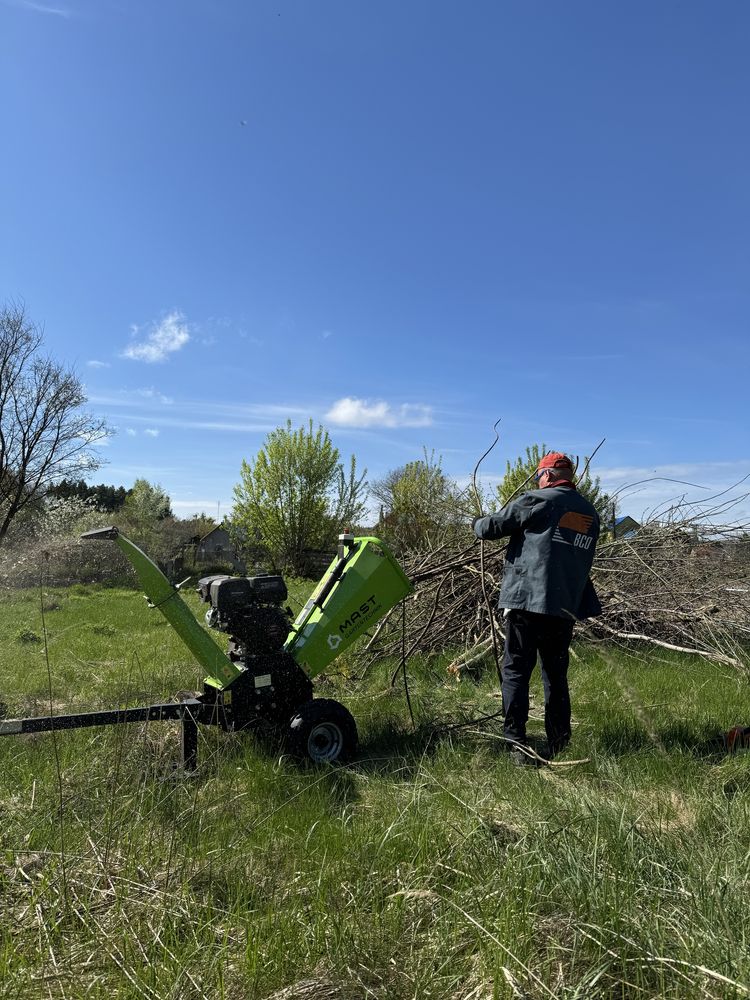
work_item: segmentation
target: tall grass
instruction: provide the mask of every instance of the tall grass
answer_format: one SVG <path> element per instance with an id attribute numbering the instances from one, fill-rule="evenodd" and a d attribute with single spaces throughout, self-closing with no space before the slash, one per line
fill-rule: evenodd
<path id="1" fill-rule="evenodd" d="M 452 730 L 449 726 L 499 709 L 493 676 L 449 682 L 439 657 L 408 665 L 417 729 L 412 728 L 402 691 L 388 685 L 393 664 L 384 664 L 360 681 L 351 657 L 318 682 L 321 694 L 343 700 L 357 717 L 362 745 L 357 759 L 349 768 L 301 769 L 283 756 L 277 743 L 200 729 L 200 775 L 188 779 L 172 768 L 179 755 L 179 727 L 166 723 L 61 733 L 58 737 L 59 774 L 50 735 L 0 738 L 0 997 L 68 998 L 256 998 L 338 1000 L 353 998 L 535 998 L 738 997 L 750 995 L 748 928 L 750 758 L 721 756 L 711 741 L 717 731 L 750 719 L 747 676 L 700 661 L 581 648 L 571 668 L 575 729 L 567 760 L 589 757 L 588 763 L 538 771 L 512 767 L 499 739 L 499 720 Z M 200 672 L 169 628 L 133 591 L 77 587 L 44 593 L 54 710 L 139 703 L 200 686 Z M 0 695 L 12 715 L 46 713 L 49 706 L 44 645 L 21 636 L 42 633 L 38 592 L 6 593 L 0 607 Z M 540 690 L 536 685 L 531 730 L 542 733 Z"/>

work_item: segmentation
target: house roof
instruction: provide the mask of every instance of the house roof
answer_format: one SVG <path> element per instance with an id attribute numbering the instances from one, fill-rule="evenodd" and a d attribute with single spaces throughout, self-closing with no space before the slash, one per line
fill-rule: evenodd
<path id="1" fill-rule="evenodd" d="M 638 522 L 635 519 L 628 515 L 624 515 L 615 519 L 615 525 L 618 526 L 624 523 L 631 523 L 636 526 L 640 526 Z"/>
<path id="2" fill-rule="evenodd" d="M 218 525 L 213 528 L 205 535 L 200 538 L 201 543 L 209 538 L 218 531 L 222 531 L 225 535 L 229 535 L 228 534 L 225 528 L 221 525 Z"/>

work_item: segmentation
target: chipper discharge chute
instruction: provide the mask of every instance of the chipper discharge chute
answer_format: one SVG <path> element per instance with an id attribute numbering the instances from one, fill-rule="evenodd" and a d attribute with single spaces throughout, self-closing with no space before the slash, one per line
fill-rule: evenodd
<path id="1" fill-rule="evenodd" d="M 46 731 L 153 720 L 181 721 L 183 762 L 186 769 L 195 769 L 197 761 L 197 724 L 216 725 L 228 731 L 248 730 L 263 721 L 283 728 L 291 753 L 318 762 L 343 760 L 351 756 L 357 745 L 356 724 L 346 708 L 334 700 L 313 698 L 312 679 L 413 589 L 386 546 L 376 538 L 341 535 L 336 556 L 293 625 L 290 611 L 283 606 L 288 591 L 281 575 L 262 574 L 250 577 L 217 575 L 200 578 L 197 590 L 207 605 L 206 624 L 230 636 L 227 653 L 205 629 L 155 563 L 114 526 L 85 533 L 83 540 L 114 540 L 132 564 L 151 607 L 160 611 L 207 672 L 202 696 L 136 708 L 0 721 L 0 735 Z"/>

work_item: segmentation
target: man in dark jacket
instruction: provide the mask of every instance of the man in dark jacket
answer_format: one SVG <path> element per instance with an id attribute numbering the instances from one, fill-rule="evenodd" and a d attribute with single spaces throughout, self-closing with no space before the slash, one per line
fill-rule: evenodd
<path id="1" fill-rule="evenodd" d="M 545 727 L 551 756 L 567 745 L 571 736 L 571 713 L 567 674 L 574 621 L 599 614 L 601 609 L 589 577 L 601 523 L 594 506 L 577 491 L 573 482 L 574 468 L 568 456 L 553 451 L 542 458 L 535 473 L 540 489 L 525 492 L 498 512 L 475 520 L 473 529 L 478 537 L 487 540 L 510 536 L 499 602 L 507 615 L 502 690 L 505 715 L 504 731 L 507 738 L 521 744 L 525 743 L 529 704 L 529 681 L 539 653 L 545 696 Z M 514 757 L 520 764 L 531 760 L 520 751 Z"/>

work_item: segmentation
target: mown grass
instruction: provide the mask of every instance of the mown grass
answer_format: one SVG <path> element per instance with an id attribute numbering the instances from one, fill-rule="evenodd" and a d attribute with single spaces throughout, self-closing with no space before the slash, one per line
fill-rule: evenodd
<path id="1" fill-rule="evenodd" d="M 749 995 L 750 758 L 717 754 L 712 737 L 736 722 L 750 722 L 747 675 L 694 659 L 579 647 L 571 671 L 575 722 L 574 743 L 562 760 L 589 759 L 586 763 L 539 771 L 512 767 L 498 739 L 499 719 L 448 730 L 447 726 L 499 710 L 494 674 L 448 682 L 443 657 L 409 664 L 416 728 L 412 729 L 402 690 L 388 685 L 393 664 L 382 664 L 358 680 L 353 657 L 318 682 L 320 694 L 344 701 L 358 720 L 362 747 L 348 768 L 301 769 L 283 756 L 278 745 L 201 729 L 199 776 L 186 779 L 172 768 L 179 755 L 179 728 L 169 723 L 0 739 L 0 996 L 67 998 L 321 998 L 559 998 L 736 997 Z M 58 591 L 5 593 L 0 604 L 0 695 L 12 716 L 46 713 L 53 710 L 141 703 L 200 686 L 201 673 L 169 628 L 134 591 L 78 587 Z M 541 734 L 540 688 L 537 683 L 531 730 Z M 296 582 L 292 599 L 301 603 L 310 585 Z"/>

